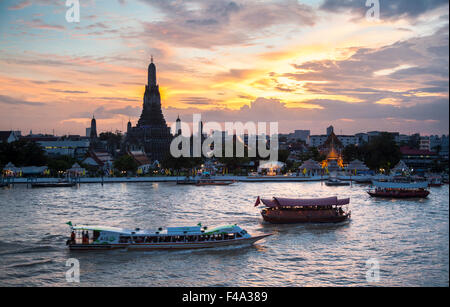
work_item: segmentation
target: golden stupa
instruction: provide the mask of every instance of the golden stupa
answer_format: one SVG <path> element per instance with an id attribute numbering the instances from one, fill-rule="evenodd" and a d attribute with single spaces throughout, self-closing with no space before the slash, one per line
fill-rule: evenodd
<path id="1" fill-rule="evenodd" d="M 339 149 L 337 151 L 336 147 L 342 148 L 343 146 L 342 144 L 333 131 L 327 139 L 324 144 L 322 148 L 323 148 L 324 152 L 327 152 L 327 158 L 321 162 L 322 168 L 326 168 L 330 171 L 337 170 L 344 168 L 342 156 Z"/>

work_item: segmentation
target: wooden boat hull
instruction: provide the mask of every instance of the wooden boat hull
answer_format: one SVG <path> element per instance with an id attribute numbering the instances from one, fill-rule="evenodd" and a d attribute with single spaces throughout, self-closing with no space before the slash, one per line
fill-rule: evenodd
<path id="1" fill-rule="evenodd" d="M 440 187 L 444 184 L 440 183 L 431 183 L 430 182 L 429 187 Z"/>
<path id="2" fill-rule="evenodd" d="M 368 184 L 372 183 L 372 180 L 370 179 L 364 180 L 366 179 L 356 179 L 353 181 L 359 184 Z"/>
<path id="3" fill-rule="evenodd" d="M 333 183 L 326 182 L 324 183 L 328 186 L 349 186 L 350 184 L 349 182 Z"/>
<path id="4" fill-rule="evenodd" d="M 269 210 L 267 211 L 262 211 L 261 214 L 264 220 L 265 221 L 274 224 L 283 224 L 306 223 L 338 223 L 343 222 L 351 218 L 351 213 L 339 215 L 333 210 L 307 210 L 303 211 L 287 210 Z"/>
<path id="5" fill-rule="evenodd" d="M 214 248 L 219 247 L 251 245 L 258 241 L 271 235 L 272 234 L 266 234 L 257 236 L 249 238 L 242 238 L 231 240 L 200 242 L 181 242 L 159 243 L 146 243 L 124 244 L 69 244 L 69 249 L 76 251 L 99 250 L 108 250 L 121 249 L 145 251 L 152 250 L 172 250 L 193 249 Z"/>
<path id="6" fill-rule="evenodd" d="M 372 197 L 396 198 L 425 198 L 428 196 L 430 192 L 426 190 L 422 190 L 424 191 L 416 191 L 412 192 L 408 191 L 375 191 L 377 192 L 368 191 L 368 194 Z"/>
<path id="7" fill-rule="evenodd" d="M 177 181 L 176 184 L 181 185 L 195 185 L 198 183 L 194 181 Z"/>
<path id="8" fill-rule="evenodd" d="M 32 186 L 30 187 L 35 188 L 39 188 L 56 187 L 72 187 L 76 185 L 76 183 L 35 183 L 30 185 Z"/>
<path id="9" fill-rule="evenodd" d="M 216 182 L 202 182 L 196 183 L 196 186 L 221 186 L 230 185 L 234 183 L 235 182 L 224 182 L 218 181 Z"/>

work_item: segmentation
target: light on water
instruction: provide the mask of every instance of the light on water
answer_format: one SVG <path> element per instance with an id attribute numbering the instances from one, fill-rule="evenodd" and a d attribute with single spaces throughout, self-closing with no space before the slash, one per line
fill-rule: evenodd
<path id="1" fill-rule="evenodd" d="M 66 275 L 66 261 L 70 258 L 78 259 L 80 264 L 80 285 L 85 286 L 329 286 L 338 285 L 361 286 L 449 286 L 449 242 L 448 221 L 449 185 L 432 189 L 429 198 L 421 200 L 403 200 L 373 199 L 365 192 L 367 186 L 354 185 L 350 187 L 328 187 L 317 182 L 302 183 L 237 183 L 231 186 L 200 187 L 176 185 L 172 183 L 84 184 L 77 188 L 28 189 L 17 184 L 13 189 L 0 189 L 0 285 L 40 286 L 49 285 L 67 286 Z M 159 227 L 195 225 L 200 222 L 209 227 L 235 223 L 249 231 L 275 234 L 253 246 L 185 251 L 156 251 L 152 252 L 118 251 L 70 252 L 65 245 L 70 229 L 65 223 L 70 220 L 79 224 L 94 224 L 155 230 Z M 351 198 L 352 220 L 346 223 L 334 224 L 275 225 L 263 223 L 258 209 L 253 206 L 257 195 L 268 197 L 316 197 L 335 196 Z M 374 282 L 367 279 L 367 262 L 373 258 L 379 265 L 379 280 Z"/>

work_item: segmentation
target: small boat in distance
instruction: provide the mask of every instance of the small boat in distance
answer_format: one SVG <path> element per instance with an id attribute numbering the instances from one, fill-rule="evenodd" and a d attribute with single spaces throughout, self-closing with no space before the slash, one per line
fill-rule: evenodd
<path id="1" fill-rule="evenodd" d="M 438 176 L 428 177 L 429 187 L 441 187 L 443 185 L 442 178 L 443 177 Z"/>
<path id="2" fill-rule="evenodd" d="M 224 180 L 206 179 L 201 179 L 197 181 L 196 186 L 200 186 L 217 185 L 221 186 L 226 185 L 230 185 L 234 183 L 236 181 L 232 180 Z"/>
<path id="3" fill-rule="evenodd" d="M 190 176 L 186 176 L 184 179 L 180 180 L 177 179 L 176 184 L 181 185 L 194 185 L 198 182 L 197 181 L 194 177 L 191 178 Z"/>
<path id="4" fill-rule="evenodd" d="M 324 183 L 328 186 L 349 186 L 350 184 L 350 182 L 344 181 L 342 181 L 336 178 L 330 178 Z"/>
<path id="5" fill-rule="evenodd" d="M 348 204 L 350 203 L 350 199 L 339 199 L 335 197 L 308 199 L 292 199 L 273 197 L 272 200 L 266 199 L 262 199 L 258 196 L 255 207 L 262 203 L 265 207 L 260 211 L 264 221 L 275 224 L 306 223 L 339 223 L 348 220 L 351 216 L 351 212 L 348 208 Z"/>
<path id="6" fill-rule="evenodd" d="M 228 225 L 215 228 L 209 229 L 200 225 L 189 227 L 169 227 L 166 229 L 160 228 L 155 231 L 137 229 L 128 229 L 104 226 L 74 225 L 68 221 L 72 233 L 70 238 L 66 243 L 70 250 L 109 250 L 116 249 L 141 250 L 193 249 L 210 248 L 237 245 L 251 245 L 256 242 L 271 235 L 272 234 L 263 234 L 252 236 L 245 230 L 236 225 Z"/>
<path id="7" fill-rule="evenodd" d="M 356 177 L 352 177 L 351 180 L 352 180 L 359 184 L 368 184 L 372 183 L 372 179 L 371 176 L 354 176 Z"/>
<path id="8" fill-rule="evenodd" d="M 373 197 L 401 198 L 425 198 L 431 193 L 427 190 L 428 186 L 428 181 L 416 182 L 398 182 L 392 181 L 388 182 L 384 182 L 372 181 L 374 188 L 366 192 Z"/>
<path id="9" fill-rule="evenodd" d="M 448 174 L 447 174 L 443 176 L 442 182 L 445 184 L 449 184 L 449 178 Z"/>
<path id="10" fill-rule="evenodd" d="M 230 185 L 236 182 L 235 180 L 221 180 L 213 178 L 208 174 L 203 174 L 199 177 L 194 177 L 186 176 L 185 179 L 181 180 L 177 180 L 176 184 L 185 185 L 207 186 L 215 185 L 218 186 Z"/>
<path id="11" fill-rule="evenodd" d="M 31 183 L 31 187 L 34 188 L 38 188 L 57 187 L 71 187 L 76 186 L 76 184 L 75 182 L 63 181 L 58 181 L 60 182 L 48 183 L 39 183 L 37 182 Z"/>

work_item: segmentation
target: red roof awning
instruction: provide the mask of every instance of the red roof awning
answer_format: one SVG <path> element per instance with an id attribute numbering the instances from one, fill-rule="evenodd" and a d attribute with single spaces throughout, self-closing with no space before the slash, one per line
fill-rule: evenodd
<path id="1" fill-rule="evenodd" d="M 282 198 L 274 197 L 273 200 L 261 199 L 263 204 L 268 207 L 298 207 L 327 206 L 331 206 L 335 205 L 338 206 L 342 206 L 350 203 L 350 198 L 343 199 L 339 199 L 336 197 L 321 198 L 307 199 L 294 199 Z"/>

